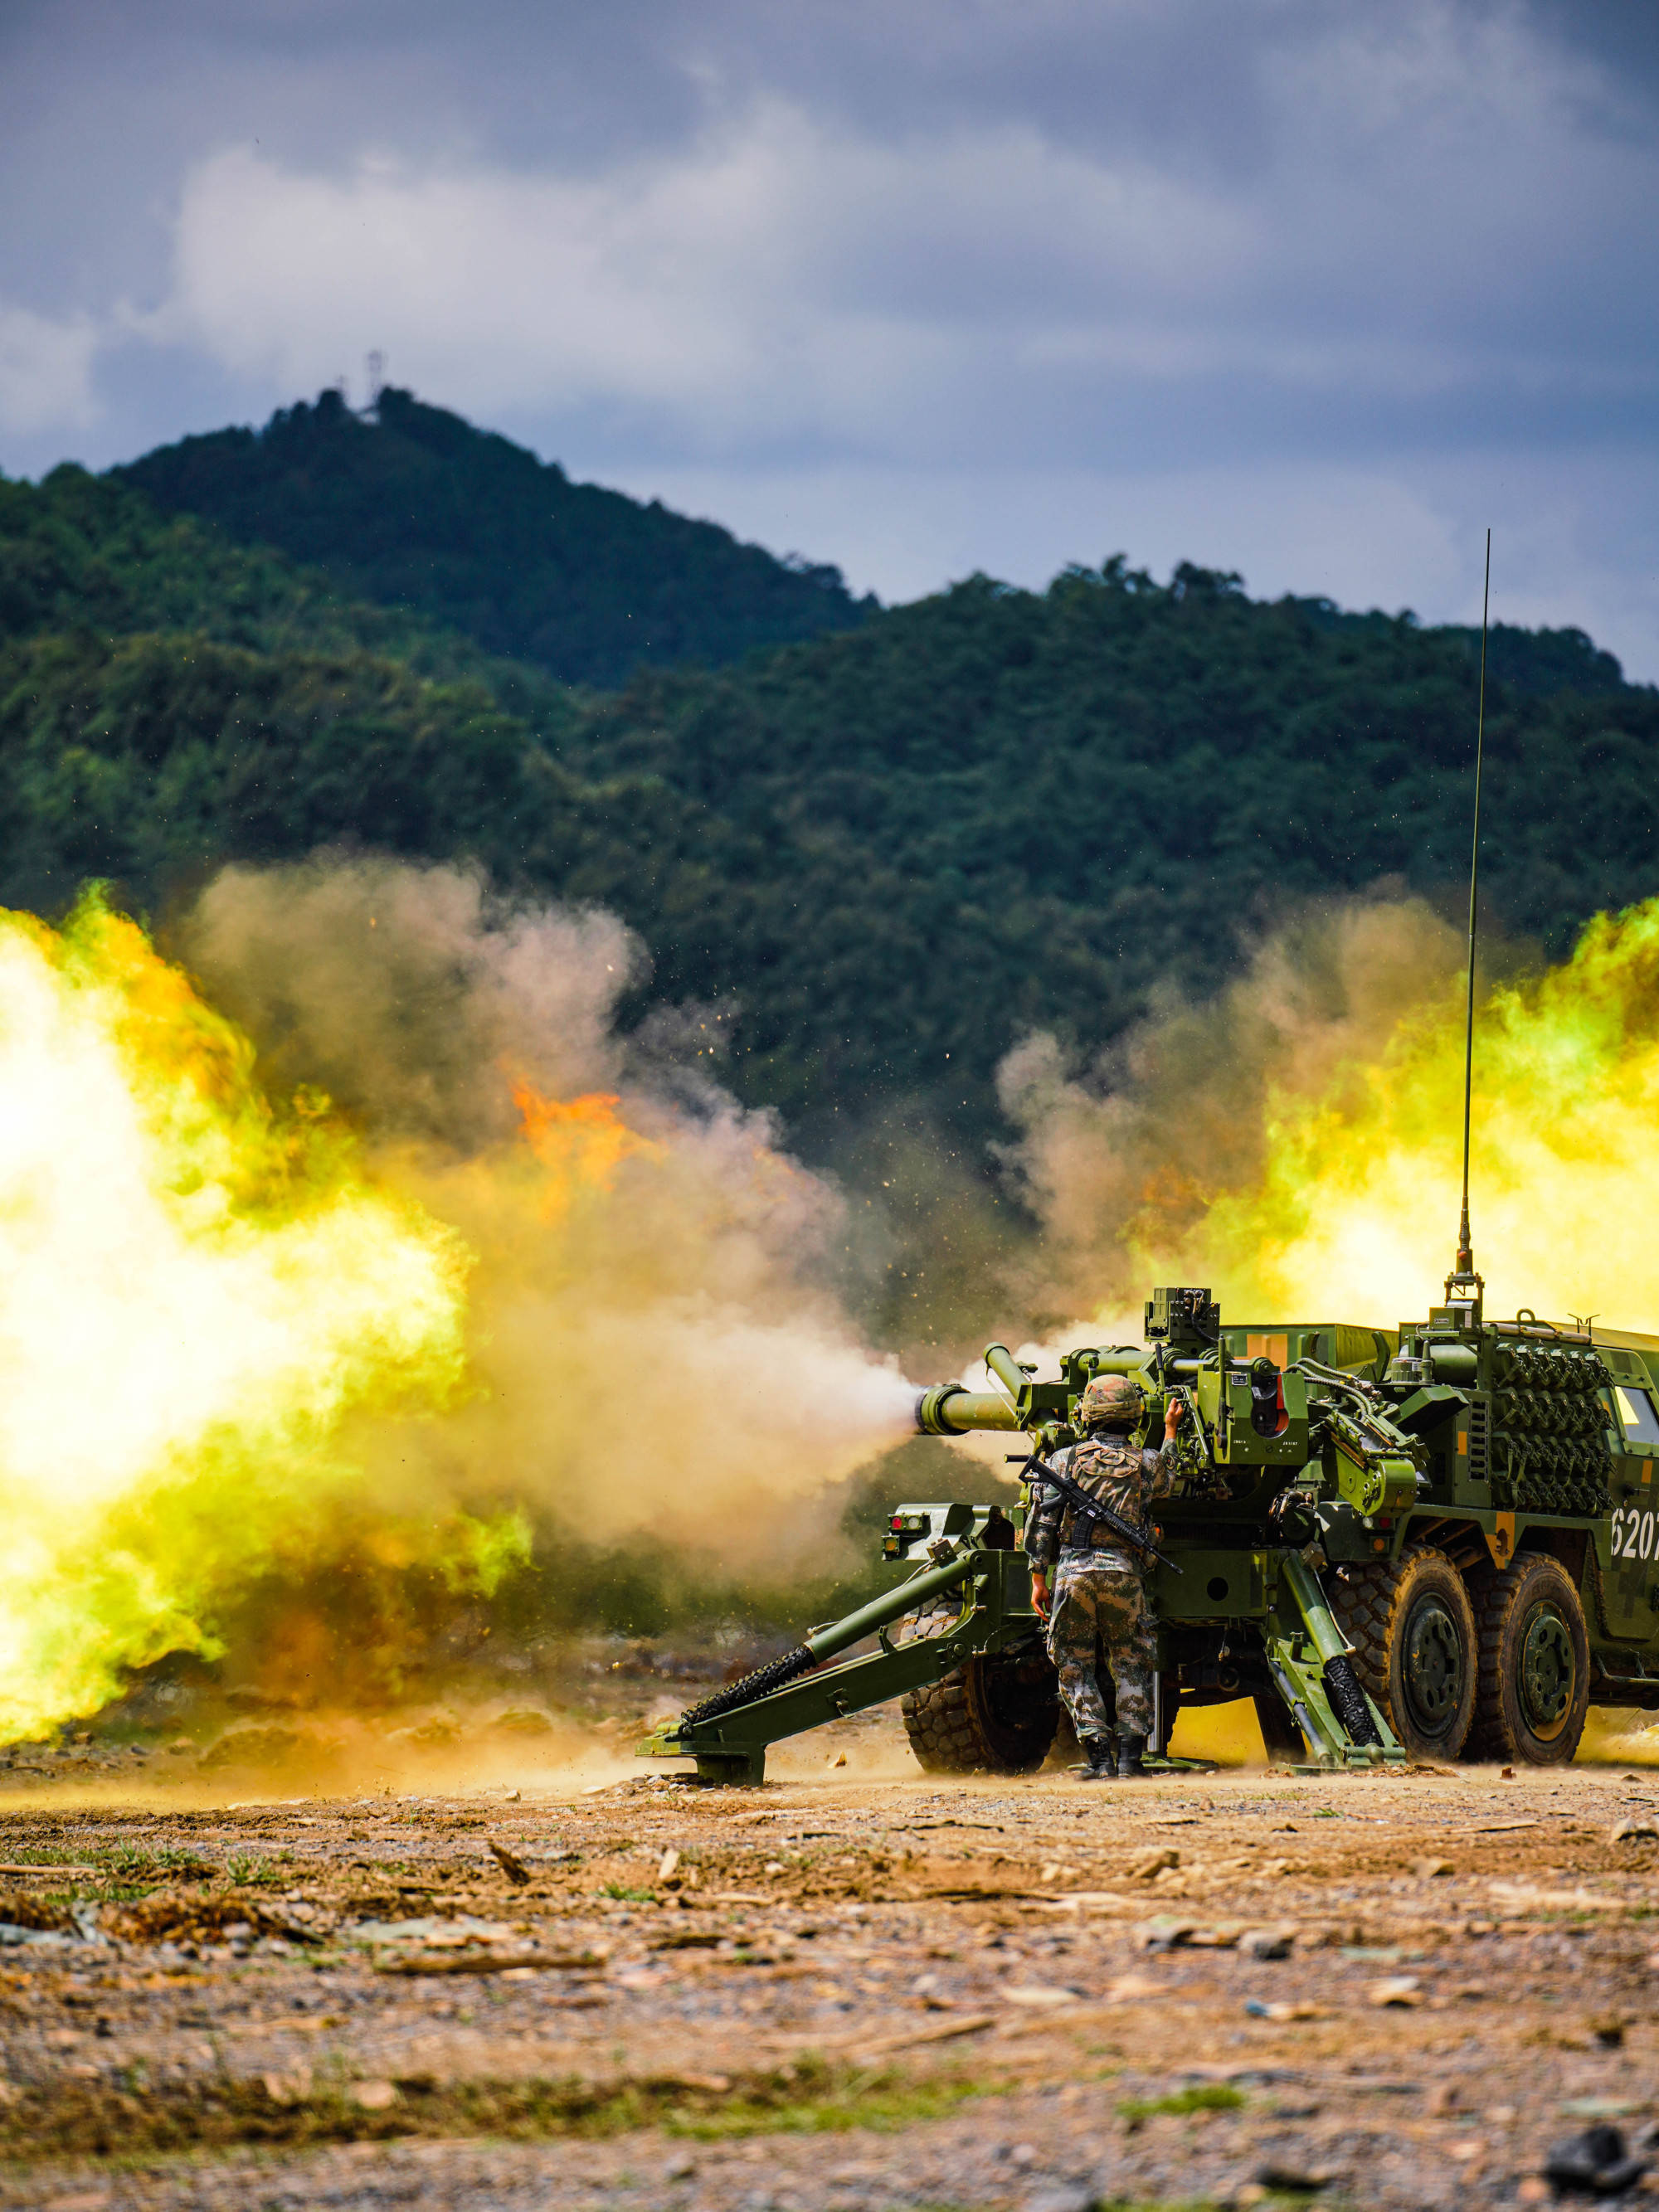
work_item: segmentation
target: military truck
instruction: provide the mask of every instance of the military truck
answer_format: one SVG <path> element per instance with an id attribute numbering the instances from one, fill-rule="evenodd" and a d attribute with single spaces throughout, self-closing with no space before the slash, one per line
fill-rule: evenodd
<path id="1" fill-rule="evenodd" d="M 1154 1758 L 1164 1756 L 1179 1710 L 1250 1698 L 1270 1753 L 1316 1768 L 1467 1759 L 1547 1766 L 1573 1759 L 1591 1705 L 1659 1710 L 1659 1338 L 1542 1320 L 1524 1307 L 1510 1321 L 1485 1317 L 1482 1285 L 1462 1252 L 1443 1303 L 1393 1330 L 1330 1321 L 1226 1325 L 1206 1288 L 1158 1288 L 1145 1307 L 1144 1342 L 1070 1350 L 1050 1381 L 994 1343 L 984 1353 L 992 1390 L 943 1383 L 921 1394 L 916 1427 L 938 1437 L 981 1430 L 1023 1438 L 1019 1504 L 901 1504 L 884 1536 L 884 1557 L 909 1571 L 884 1595 L 663 1726 L 639 1748 L 649 1758 L 692 1758 L 705 1780 L 758 1780 L 769 1742 L 895 1697 L 918 1759 L 933 1771 L 1031 1771 L 1054 1751 L 1062 1717 L 1018 1536 L 1045 1456 L 1073 1438 L 1077 1398 L 1096 1374 L 1126 1374 L 1140 1384 L 1146 1433 L 1160 1437 L 1168 1398 L 1182 1403 L 1182 1484 L 1156 1508 L 1161 1563 L 1148 1569 L 1159 1641 Z"/>
<path id="2" fill-rule="evenodd" d="M 902 1504 L 892 1516 L 884 1553 L 912 1571 L 893 1590 L 666 1724 L 640 1747 L 647 1757 L 690 1757 L 707 1780 L 760 1779 L 769 1742 L 894 1696 L 924 1767 L 1026 1771 L 1048 1756 L 1060 1727 L 1058 1696 L 1017 1539 L 1048 1453 L 1075 1439 L 1077 1399 L 1096 1375 L 1124 1374 L 1140 1385 L 1146 1435 L 1158 1436 L 1170 1396 L 1182 1403 L 1183 1484 L 1158 1507 L 1159 1561 L 1148 1571 L 1158 1639 L 1153 1755 L 1163 1755 L 1179 1707 L 1252 1699 L 1269 1750 L 1318 1766 L 1496 1758 L 1540 1766 L 1572 1759 L 1591 1705 L 1659 1711 L 1658 1339 L 1538 1319 L 1487 1320 L 1469 1231 L 1480 832 L 1491 544 L 1488 532 L 1469 877 L 1461 1212 L 1455 1259 L 1439 1304 L 1394 1331 L 1335 1322 L 1224 1326 L 1208 1289 L 1158 1289 L 1145 1308 L 1144 1343 L 1070 1350 L 1049 1381 L 994 1343 L 984 1353 L 991 1391 L 947 1382 L 921 1394 L 916 1426 L 928 1435 L 1015 1432 L 1027 1439 L 1020 1505 Z"/>

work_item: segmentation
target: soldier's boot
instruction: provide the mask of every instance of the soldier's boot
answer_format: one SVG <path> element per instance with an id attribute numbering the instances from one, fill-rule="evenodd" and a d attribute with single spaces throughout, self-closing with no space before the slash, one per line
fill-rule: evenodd
<path id="1" fill-rule="evenodd" d="M 1117 1771 L 1113 1741 L 1109 1735 L 1086 1735 L 1080 1740 L 1086 1764 L 1082 1778 L 1088 1780 L 1115 1779 Z"/>
<path id="2" fill-rule="evenodd" d="M 1141 1775 L 1145 1771 L 1143 1762 L 1146 1739 L 1140 1735 L 1125 1734 L 1120 1736 L 1118 1742 L 1116 1771 L 1118 1778 L 1131 1778 Z"/>

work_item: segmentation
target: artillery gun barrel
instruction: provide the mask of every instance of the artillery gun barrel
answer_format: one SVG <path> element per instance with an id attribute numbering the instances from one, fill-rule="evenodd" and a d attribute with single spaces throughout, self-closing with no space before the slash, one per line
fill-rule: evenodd
<path id="1" fill-rule="evenodd" d="M 921 1393 L 915 1407 L 916 1427 L 920 1433 L 943 1436 L 962 1434 L 976 1430 L 1018 1431 L 1022 1425 L 1018 1408 L 1000 1392 L 971 1392 L 957 1383 L 933 1386 Z"/>
<path id="2" fill-rule="evenodd" d="M 1011 1396 L 1000 1391 L 976 1392 L 954 1382 L 933 1386 L 921 1393 L 915 1409 L 918 1432 L 939 1436 L 961 1435 L 975 1430 L 1012 1431 L 1040 1426 L 1044 1417 L 1027 1418 L 1014 1400 L 1027 1390 L 1027 1379 L 1003 1345 L 991 1345 L 985 1354 L 987 1368 L 1002 1382 Z M 1147 1371 L 1148 1355 L 1138 1347 L 1103 1352 L 1095 1356 L 1093 1373 L 1139 1376 Z M 1204 1363 L 1197 1357 L 1181 1356 L 1162 1361 L 1161 1380 L 1189 1382 L 1200 1373 Z"/>
<path id="3" fill-rule="evenodd" d="M 1443 1386 L 1522 1366 L 1509 1394 L 1529 1413 L 1537 1352 L 1500 1349 L 1491 1361 L 1480 1331 L 1439 1312 L 1379 1382 L 1385 1340 L 1378 1332 L 1324 1325 L 1285 1330 L 1278 1360 L 1241 1355 L 1242 1328 L 1224 1335 L 1208 1291 L 1179 1286 L 1154 1292 L 1144 1344 L 1085 1343 L 1045 1362 L 1042 1378 L 1000 1341 L 986 1345 L 981 1389 L 951 1380 L 921 1389 L 914 1401 L 916 1431 L 948 1439 L 982 1431 L 1019 1437 L 1025 1500 L 1046 1480 L 1070 1483 L 1047 1455 L 1088 1426 L 1085 1402 L 1096 1377 L 1123 1377 L 1138 1416 L 1133 1436 L 1188 1428 L 1181 1451 L 1188 1504 L 1175 1514 L 1154 1595 L 1162 1673 L 1279 1701 L 1320 1766 L 1399 1764 L 1406 1755 L 1387 1711 L 1367 1695 L 1348 1635 L 1345 1592 L 1328 1598 L 1310 1559 L 1378 1561 L 1400 1540 L 1406 1516 L 1433 1487 L 1422 1471 L 1436 1438 L 1476 1436 L 1461 1411 L 1475 1394 Z M 1029 1561 L 1015 1555 L 1022 1513 L 957 1501 L 895 1512 L 882 1549 L 890 1563 L 930 1536 L 919 1571 L 659 1726 L 641 1748 L 642 1756 L 695 1759 L 702 1780 L 759 1782 L 769 1743 L 896 1696 L 915 1697 L 925 1726 L 912 1737 L 928 1767 L 936 1711 L 968 1704 L 969 1748 L 996 1771 L 1025 1771 L 1027 1738 L 1039 1757 L 1053 1731 L 1053 1686 L 1042 1666 Z M 1583 1353 L 1553 1346 L 1544 1365 L 1579 1364 L 1559 1389 L 1584 1395 L 1608 1378 L 1584 1336 Z M 1601 1417 L 1588 1401 L 1563 1431 L 1562 1463 L 1577 1464 L 1578 1430 Z M 1249 1646 L 1249 1672 L 1206 1671 L 1230 1655 L 1231 1637 Z M 987 1734 L 981 1698 L 1014 1748 Z M 907 1614 L 930 1633 L 893 1632 Z M 1479 1504 L 1464 1516 L 1477 1532 L 1486 1526 Z"/>

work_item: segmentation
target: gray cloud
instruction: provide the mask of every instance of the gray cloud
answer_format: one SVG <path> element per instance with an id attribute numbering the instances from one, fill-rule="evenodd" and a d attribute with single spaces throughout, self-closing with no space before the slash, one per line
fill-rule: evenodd
<path id="1" fill-rule="evenodd" d="M 250 0 L 233 11 L 163 0 L 143 13 L 76 0 L 11 9 L 0 31 L 0 465 L 28 471 L 70 451 L 99 462 L 230 416 L 250 418 L 386 349 L 393 376 L 624 488 L 684 500 L 749 533 L 842 561 L 855 580 L 902 596 L 976 564 L 1027 582 L 1120 545 L 1159 565 L 1184 554 L 1243 569 L 1255 589 L 1322 589 L 1467 617 L 1486 521 L 1498 528 L 1500 598 L 1511 616 L 1585 622 L 1643 675 L 1659 676 L 1659 352 L 1656 338 L 1659 48 L 1648 10 L 1551 0 L 1346 7 L 1311 0 L 1138 0 L 993 6 L 986 0 L 854 0 L 807 11 L 741 0 L 539 7 Z"/>

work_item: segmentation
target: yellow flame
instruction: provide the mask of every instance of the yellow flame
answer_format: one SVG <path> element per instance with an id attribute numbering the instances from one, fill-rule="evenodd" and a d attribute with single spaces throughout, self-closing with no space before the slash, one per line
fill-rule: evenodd
<path id="1" fill-rule="evenodd" d="M 90 897 L 58 933 L 26 915 L 0 912 L 0 1735 L 15 1738 L 95 1708 L 119 1688 L 124 1670 L 177 1647 L 214 1648 L 203 1604 L 236 1577 L 334 1536 L 346 1464 L 338 1437 L 349 1413 L 441 1403 L 459 1381 L 466 1254 L 454 1233 L 368 1179 L 348 1130 L 314 1094 L 279 1109 L 255 1081 L 252 1048 L 129 923 Z"/>
<path id="2" fill-rule="evenodd" d="M 1491 993 L 1477 1011 L 1471 1199 L 1476 1259 L 1487 1281 L 1487 1313 L 1512 1313 L 1522 1304 L 1556 1319 L 1597 1312 L 1607 1324 L 1659 1331 L 1659 899 L 1591 921 L 1566 963 Z M 1388 1325 L 1422 1313 L 1452 1265 L 1460 1197 L 1463 1020 L 1461 981 L 1400 1019 L 1380 1055 L 1338 1067 L 1312 1090 L 1269 1091 L 1265 1171 L 1247 1188 L 1214 1191 L 1185 1231 L 1171 1235 L 1169 1208 L 1150 1190 L 1126 1236 L 1144 1278 L 1213 1282 L 1236 1317 L 1340 1318 Z"/>

